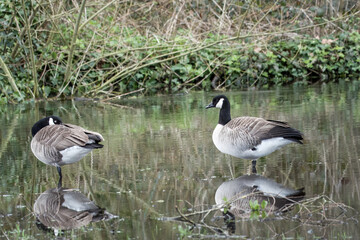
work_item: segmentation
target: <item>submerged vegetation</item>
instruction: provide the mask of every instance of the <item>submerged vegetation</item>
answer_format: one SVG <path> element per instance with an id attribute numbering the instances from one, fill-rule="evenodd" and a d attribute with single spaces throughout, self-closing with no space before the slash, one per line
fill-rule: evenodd
<path id="1" fill-rule="evenodd" d="M 272 215 L 264 209 L 268 203 L 264 200 L 260 205 L 257 201 L 249 202 L 252 209 L 252 213 L 249 219 L 253 221 L 262 222 L 266 217 L 268 222 L 277 220 L 281 220 L 285 221 L 289 224 L 297 222 L 306 225 L 316 227 L 321 227 L 339 225 L 346 223 L 357 223 L 357 217 L 359 213 L 354 209 L 342 203 L 335 202 L 326 196 L 322 195 L 306 199 L 294 204 L 296 206 L 289 208 L 283 212 L 278 211 Z M 236 221 L 242 221 L 240 216 L 225 213 L 221 214 L 217 212 L 222 206 L 216 206 L 212 208 L 184 214 L 179 211 L 179 216 L 165 218 L 162 220 L 180 222 L 184 223 L 185 227 L 179 225 L 178 229 L 181 240 L 185 237 L 206 238 L 236 238 L 245 239 L 245 237 L 234 234 L 236 230 Z M 273 238 L 279 237 L 280 233 L 274 233 Z M 205 224 L 209 222 L 210 224 Z"/>
<path id="2" fill-rule="evenodd" d="M 360 64 L 359 4 L 355 1 L 192 1 L 114 1 L 83 0 L 79 1 L 43 1 L 23 0 L 21 1 L 3 1 L 0 5 L 1 32 L 0 85 L 0 103 L 13 102 L 33 98 L 70 97 L 79 96 L 109 98 L 131 93 L 154 94 L 194 90 L 229 89 L 245 89 L 251 87 L 268 87 L 295 83 L 303 85 L 319 81 L 336 81 L 340 79 L 351 80 L 359 78 Z"/>

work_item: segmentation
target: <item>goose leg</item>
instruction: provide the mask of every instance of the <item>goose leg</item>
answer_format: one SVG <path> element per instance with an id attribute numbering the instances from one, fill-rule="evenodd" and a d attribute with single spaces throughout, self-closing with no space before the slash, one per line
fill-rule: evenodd
<path id="1" fill-rule="evenodd" d="M 59 178 L 58 185 L 57 189 L 58 187 L 58 189 L 62 188 L 62 180 L 63 179 Z"/>
<path id="2" fill-rule="evenodd" d="M 61 167 L 57 166 L 57 170 L 59 175 L 58 188 L 61 188 L 62 186 L 62 178 Z"/>
<path id="3" fill-rule="evenodd" d="M 224 217 L 224 221 L 229 232 L 233 234 L 234 234 L 236 229 L 235 218 L 234 214 L 233 214 L 229 211 L 226 212 L 228 213 L 223 213 Z"/>
<path id="4" fill-rule="evenodd" d="M 256 159 L 254 160 L 252 160 L 252 174 L 256 174 L 257 173 L 256 166 Z"/>

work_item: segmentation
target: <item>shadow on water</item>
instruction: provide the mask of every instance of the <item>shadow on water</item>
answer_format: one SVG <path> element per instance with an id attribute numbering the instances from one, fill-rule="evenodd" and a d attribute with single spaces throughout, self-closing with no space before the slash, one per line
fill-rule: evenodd
<path id="1" fill-rule="evenodd" d="M 210 208 L 183 214 L 177 207 L 178 216 L 172 217 L 164 217 L 158 220 L 167 221 L 181 222 L 185 224 L 185 228 L 180 227 L 180 231 L 187 237 L 216 238 L 246 238 L 250 237 L 242 234 L 244 230 L 244 225 L 251 220 L 257 232 L 262 232 L 261 228 L 256 227 L 261 223 L 265 222 L 268 229 L 275 234 L 270 238 L 276 238 L 280 236 L 278 233 L 279 224 L 285 224 L 288 228 L 287 234 L 298 231 L 297 223 L 318 228 L 318 230 L 340 224 L 357 223 L 358 212 L 354 209 L 342 203 L 335 202 L 325 195 L 318 195 L 313 197 L 305 198 L 304 188 L 295 190 L 266 177 L 256 174 L 256 168 L 252 167 L 253 174 L 243 175 L 232 180 L 226 181 L 220 184 L 215 193 L 215 200 L 216 204 Z"/>
<path id="2" fill-rule="evenodd" d="M 40 194 L 33 206 L 33 211 L 36 218 L 36 224 L 39 229 L 46 231 L 53 231 L 56 236 L 57 236 L 60 230 L 71 230 L 86 226 L 92 222 L 106 221 L 116 217 L 116 216 L 108 212 L 103 208 L 102 208 L 97 205 L 78 190 L 63 187 L 59 179 L 58 187 L 49 189 Z"/>
<path id="3" fill-rule="evenodd" d="M 197 226 L 210 229 L 214 234 L 212 237 L 224 235 L 228 236 L 241 237 L 235 235 L 236 227 L 236 219 L 241 219 L 246 221 L 249 219 L 267 219 L 274 222 L 277 218 L 269 218 L 275 216 L 279 217 L 293 209 L 296 204 L 305 198 L 304 188 L 294 190 L 276 182 L 272 179 L 256 174 L 256 167 L 252 165 L 252 174 L 247 175 L 243 175 L 234 179 L 222 183 L 217 189 L 214 197 L 216 205 L 207 210 L 188 214 L 183 214 L 179 211 L 180 216 L 172 217 L 167 217 L 160 219 L 166 221 L 180 221 L 191 225 L 192 229 Z M 210 222 L 215 222 L 223 218 L 227 231 L 221 226 L 215 226 Z M 214 213 L 209 221 L 208 218 L 213 211 Z M 201 217 L 200 221 L 192 219 Z M 206 221 L 211 224 L 204 224 Z"/>
<path id="4" fill-rule="evenodd" d="M 222 206 L 230 213 L 237 217 L 244 218 L 252 218 L 261 216 L 265 217 L 269 215 L 290 210 L 293 205 L 303 199 L 305 195 L 304 188 L 297 190 L 285 187 L 284 185 L 278 183 L 271 179 L 255 174 L 244 175 L 232 180 L 222 183 L 217 190 L 215 196 L 215 201 L 217 205 Z"/>
<path id="5" fill-rule="evenodd" d="M 304 188 L 296 190 L 289 188 L 270 179 L 256 174 L 256 168 L 253 167 L 251 175 L 244 175 L 232 180 L 222 183 L 218 188 L 215 195 L 215 201 L 218 206 L 224 206 L 221 210 L 223 212 L 224 222 L 230 234 L 234 234 L 236 229 L 236 218 L 249 219 L 254 219 L 265 218 L 275 214 L 279 215 L 287 212 L 292 209 L 295 204 L 303 199 L 305 196 Z"/>

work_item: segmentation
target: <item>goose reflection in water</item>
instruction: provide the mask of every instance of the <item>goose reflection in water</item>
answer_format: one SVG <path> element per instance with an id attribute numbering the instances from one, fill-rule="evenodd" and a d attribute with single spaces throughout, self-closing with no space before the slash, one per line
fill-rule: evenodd
<path id="1" fill-rule="evenodd" d="M 72 189 L 60 187 L 47 190 L 40 195 L 35 202 L 33 208 L 34 213 L 37 219 L 37 224 L 40 229 L 54 231 L 56 235 L 59 230 L 68 230 L 82 227 L 87 225 L 91 222 L 96 222 L 104 220 L 108 220 L 114 218 L 115 216 L 105 211 L 105 209 L 101 208 L 79 191 Z"/>
<path id="2" fill-rule="evenodd" d="M 250 206 L 250 201 L 257 201 L 260 205 L 264 200 L 268 203 L 263 210 L 268 214 L 272 214 L 278 212 L 283 212 L 287 211 L 297 202 L 303 199 L 305 195 L 304 188 L 296 190 L 286 187 L 283 185 L 278 183 L 271 179 L 255 174 L 244 175 L 232 180 L 222 183 L 217 190 L 215 196 L 215 201 L 217 205 L 222 205 L 229 204 L 227 213 L 225 214 L 225 220 L 232 233 L 235 229 L 235 225 L 234 223 L 235 217 L 248 218 L 251 216 L 252 210 Z"/>

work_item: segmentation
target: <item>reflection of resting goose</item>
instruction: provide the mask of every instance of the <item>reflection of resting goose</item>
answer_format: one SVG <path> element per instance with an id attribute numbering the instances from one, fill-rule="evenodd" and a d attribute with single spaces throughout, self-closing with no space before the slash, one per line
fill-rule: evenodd
<path id="1" fill-rule="evenodd" d="M 113 218 L 114 216 L 98 206 L 91 201 L 83 194 L 77 190 L 64 188 L 53 188 L 42 193 L 35 202 L 33 208 L 36 217 L 44 226 L 57 230 L 67 230 L 81 227 L 90 223 Z"/>
<path id="2" fill-rule="evenodd" d="M 298 201 L 304 198 L 305 194 L 304 189 L 293 190 L 275 182 L 276 181 L 254 174 L 250 175 L 245 175 L 229 181 L 222 183 L 217 190 L 215 196 L 215 200 L 216 204 L 223 204 L 230 203 L 230 212 L 237 216 L 246 218 L 250 216 L 251 210 L 249 202 L 257 200 L 260 205 L 263 200 L 269 202 L 264 210 L 269 213 L 286 210 L 285 206 L 289 206 Z"/>

